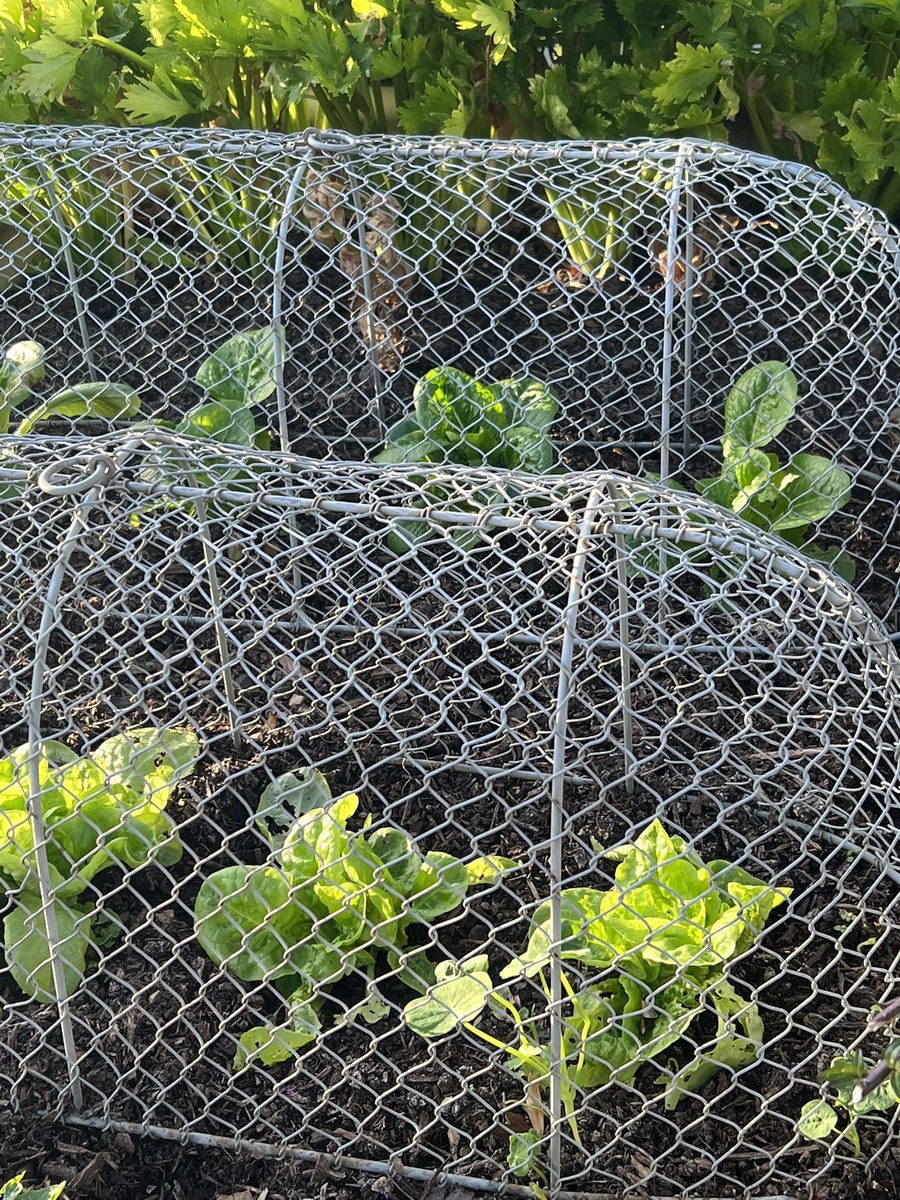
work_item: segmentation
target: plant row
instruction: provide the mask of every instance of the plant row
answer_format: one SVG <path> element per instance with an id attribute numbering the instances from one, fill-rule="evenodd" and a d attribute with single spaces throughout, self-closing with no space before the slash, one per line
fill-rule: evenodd
<path id="1" fill-rule="evenodd" d="M 439 133 L 479 137 L 602 138 L 679 134 L 729 141 L 824 168 L 857 194 L 895 214 L 900 208 L 900 149 L 895 134 L 900 112 L 900 10 L 893 1 L 787 0 L 776 5 L 757 0 L 617 0 L 613 5 L 570 0 L 534 4 L 519 0 L 262 0 L 230 7 L 209 0 L 101 3 L 96 0 L 12 0 L 0 9 L 0 119 L 23 122 L 213 125 L 289 132 L 317 123 L 356 132 Z"/>
<path id="2" fill-rule="evenodd" d="M 444 464 L 496 468 L 522 476 L 561 472 L 561 453 L 552 441 L 552 425 L 561 408 L 554 389 L 532 378 L 484 383 L 451 366 L 431 369 L 415 386 L 411 412 L 391 428 L 374 461 L 384 464 L 420 464 L 424 472 L 411 478 L 417 489 L 408 502 L 412 508 L 453 508 L 472 513 L 488 508 L 499 514 L 509 510 L 511 490 L 527 488 L 507 478 L 493 486 L 486 482 L 471 501 L 460 501 L 427 468 Z M 694 483 L 696 492 L 756 527 L 775 534 L 851 580 L 855 565 L 845 553 L 817 544 L 813 527 L 843 508 L 851 498 L 851 476 L 829 458 L 798 452 L 783 462 L 769 446 L 787 428 L 798 403 L 798 379 L 784 363 L 773 361 L 754 365 L 737 380 L 724 401 L 720 471 Z M 203 462 L 202 444 L 212 441 L 248 448 L 267 449 L 270 443 L 264 406 L 274 392 L 275 333 L 269 328 L 234 335 L 200 365 L 195 380 L 206 396 L 177 421 L 139 420 L 140 397 L 129 387 L 109 380 L 71 385 L 43 400 L 34 399 L 34 389 L 44 376 L 44 349 L 35 342 L 13 343 L 0 363 L 0 433 L 27 434 L 52 418 L 128 420 L 132 429 L 163 429 L 196 444 Z M 405 520 L 394 523 L 386 543 L 397 554 L 407 553 L 434 536 L 434 528 L 423 520 Z M 236 471 L 208 456 L 196 480 L 205 486 L 233 480 Z M 636 572 L 652 573 L 652 553 L 632 546 L 630 564 Z M 464 551 L 485 537 L 477 528 L 463 526 L 452 534 Z M 158 483 L 163 478 L 159 471 L 147 473 Z M 677 479 L 666 483 L 683 491 Z"/>
<path id="3" fill-rule="evenodd" d="M 196 938 L 207 955 L 236 981 L 271 985 L 283 1011 L 272 1023 L 247 1029 L 238 1038 L 233 1071 L 285 1062 L 316 1040 L 327 1023 L 378 1022 L 399 1009 L 384 993 L 386 982 L 407 992 L 401 1020 L 428 1041 L 466 1035 L 488 1047 L 520 1082 L 531 1129 L 511 1136 L 508 1161 L 514 1173 L 540 1178 L 547 1087 L 554 1065 L 546 1016 L 554 1000 L 550 982 L 553 959 L 561 963 L 563 1034 L 558 1059 L 563 1103 L 575 1144 L 580 1145 L 579 1114 L 586 1093 L 609 1083 L 655 1093 L 669 1111 L 700 1091 L 718 1071 L 747 1069 L 764 1052 L 765 1032 L 761 1012 L 732 969 L 756 947 L 772 911 L 787 900 L 792 889 L 772 886 L 727 860 L 706 861 L 654 819 L 632 842 L 609 850 L 594 843 L 595 864 L 616 863 L 611 886 L 565 888 L 558 894 L 560 935 L 554 944 L 552 904 L 548 897 L 532 914 L 523 949 L 495 972 L 485 952 L 459 959 L 441 957 L 471 887 L 511 887 L 524 862 L 496 855 L 463 860 L 435 849 L 425 851 L 401 828 L 356 820 L 360 799 L 354 792 L 334 797 L 323 774 L 310 768 L 281 775 L 263 790 L 253 816 L 262 862 L 238 863 L 202 873 L 193 911 Z M 127 921 L 114 913 L 122 871 L 130 887 L 148 863 L 172 869 L 184 854 L 177 825 L 166 810 L 177 788 L 193 774 L 199 758 L 199 739 L 189 730 L 144 728 L 110 737 L 87 756 L 49 739 L 39 747 L 36 761 L 51 898 L 47 907 L 40 887 L 30 809 L 33 760 L 24 745 L 0 761 L 0 875 L 8 893 L 2 935 L 7 967 L 23 993 L 46 1004 L 58 998 L 50 958 L 51 915 L 67 996 L 77 992 L 95 952 L 125 935 Z M 805 1105 L 799 1128 L 808 1137 L 827 1137 L 846 1113 L 844 1134 L 858 1147 L 857 1116 L 896 1104 L 896 1072 L 889 1068 L 853 1101 L 867 1068 L 859 1054 L 836 1059 L 829 1074 L 837 1093 Z M 365 989 L 362 1000 L 348 1007 L 340 983 L 346 979 Z"/>

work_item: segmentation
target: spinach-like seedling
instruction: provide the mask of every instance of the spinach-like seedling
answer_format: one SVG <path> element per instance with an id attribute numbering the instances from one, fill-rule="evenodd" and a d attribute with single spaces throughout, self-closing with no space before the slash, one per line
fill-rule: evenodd
<path id="1" fill-rule="evenodd" d="M 562 1098 L 575 1139 L 580 1140 L 576 1117 L 578 1092 L 613 1082 L 627 1086 L 651 1062 L 664 1069 L 656 1078 L 669 1111 L 698 1090 L 722 1067 L 736 1070 L 756 1060 L 763 1041 L 763 1024 L 756 1003 L 741 996 L 728 976 L 728 964 L 753 946 L 772 910 L 789 896 L 790 889 L 772 887 L 726 861 L 703 862 L 680 837 L 671 837 L 657 819 L 631 844 L 605 854 L 618 862 L 614 886 L 606 891 L 583 887 L 563 890 L 561 958 L 589 972 L 596 981 L 582 984 L 567 971 L 561 976 L 567 1000 L 562 1048 Z M 453 1034 L 460 1026 L 508 1057 L 507 1065 L 525 1081 L 528 1111 L 534 1107 L 535 1087 L 547 1081 L 551 1067 L 544 1004 L 533 1010 L 517 1001 L 509 985 L 494 985 L 484 954 L 460 963 L 439 963 L 433 985 L 404 1009 L 407 1024 L 426 1039 Z M 538 907 L 526 950 L 500 972 L 503 980 L 535 979 L 549 1001 L 550 903 Z M 715 1018 L 716 1035 L 687 1062 L 662 1059 L 664 1052 L 679 1043 L 697 1019 L 706 1014 Z M 511 1145 L 511 1168 L 524 1173 L 537 1161 L 537 1138 Z M 496 1036 L 477 1021 L 486 1007 L 512 1026 L 508 1039 Z M 533 1118 L 536 1133 L 543 1121 Z"/>
<path id="2" fill-rule="evenodd" d="M 226 340 L 203 361 L 196 372 L 195 381 L 206 396 L 178 421 L 154 420 L 153 424 L 183 436 L 214 440 L 230 445 L 267 449 L 270 443 L 268 432 L 257 427 L 252 410 L 261 406 L 275 391 L 274 375 L 276 336 L 271 327 L 243 331 Z"/>
<path id="3" fill-rule="evenodd" d="M 734 384 L 725 402 L 724 431 L 721 441 L 723 464 L 720 475 L 698 481 L 696 491 L 758 527 L 777 534 L 809 556 L 829 564 L 846 579 L 853 579 L 853 564 L 846 554 L 821 548 L 810 540 L 811 526 L 828 518 L 849 503 L 852 482 L 848 473 L 825 457 L 806 453 L 795 454 L 784 464 L 766 448 L 787 426 L 797 406 L 798 384 L 795 374 L 782 362 L 770 361 L 751 366 Z"/>
<path id="4" fill-rule="evenodd" d="M 274 391 L 275 334 L 272 327 L 239 332 L 220 345 L 200 364 L 194 380 L 206 395 L 178 421 L 156 418 L 131 428 L 159 427 L 185 437 L 213 440 L 230 445 L 267 449 L 270 443 L 268 432 L 257 427 L 252 410 L 263 405 Z M 11 420 L 31 398 L 35 406 L 19 418 L 12 431 L 21 437 L 32 432 L 36 426 L 56 417 L 79 419 L 101 419 L 112 422 L 133 418 L 141 407 L 140 398 L 131 386 L 107 381 L 69 385 L 43 401 L 33 398 L 33 386 L 45 378 L 45 348 L 33 341 L 19 341 L 10 346 L 0 362 L 0 435 L 9 432 Z"/>
<path id="5" fill-rule="evenodd" d="M 288 1059 L 294 1050 L 314 1041 L 321 1027 L 320 1009 L 337 982 L 353 972 L 367 980 L 367 1000 L 355 1014 L 374 1021 L 387 1011 L 374 986 L 376 955 L 383 951 L 404 982 L 422 991 L 434 978 L 433 967 L 421 949 L 404 955 L 411 926 L 426 925 L 460 907 L 471 884 L 492 882 L 517 864 L 497 856 L 464 863 L 451 855 L 434 850 L 422 856 L 409 836 L 394 828 L 371 829 L 371 816 L 357 832 L 347 828 L 360 803 L 353 792 L 333 798 L 326 778 L 311 767 L 298 774 L 284 773 L 261 793 L 255 823 L 270 852 L 264 865 L 233 865 L 214 872 L 202 885 L 194 907 L 197 939 L 211 959 L 245 982 L 272 981 L 286 998 L 287 1018 L 277 1027 L 258 1026 L 242 1034 L 234 1065 L 238 1070 L 252 1058 L 267 1065 Z"/>
<path id="6" fill-rule="evenodd" d="M 862 1152 L 857 1119 L 871 1113 L 896 1109 L 900 1101 L 900 1037 L 894 1037 L 879 1061 L 869 1068 L 860 1050 L 836 1057 L 820 1078 L 833 1088 L 828 1097 L 811 1100 L 803 1106 L 797 1128 L 802 1136 L 811 1140 L 828 1140 L 834 1134 L 849 1141 L 858 1157 Z M 871 1019 L 869 1029 L 881 1029 L 894 1023 L 900 1015 L 900 999 L 895 999 Z"/>
<path id="7" fill-rule="evenodd" d="M 64 388 L 43 400 L 34 399 L 33 386 L 45 377 L 45 349 L 38 342 L 23 340 L 10 345 L 0 361 L 0 434 L 8 433 L 15 414 L 17 419 L 12 431 L 16 435 L 23 436 L 32 432 L 36 426 L 53 418 L 118 420 L 132 417 L 140 408 L 140 399 L 130 386 L 107 381 L 76 384 Z M 20 411 L 29 400 L 34 400 L 34 406 L 24 414 Z"/>
<path id="8" fill-rule="evenodd" d="M 384 448 L 374 457 L 377 463 L 450 464 L 474 467 L 496 467 L 512 472 L 539 474 L 552 470 L 557 458 L 548 430 L 560 407 L 555 391 L 547 385 L 530 378 L 485 384 L 452 367 L 442 366 L 429 371 L 414 387 L 413 411 L 389 431 Z M 413 481 L 420 491 L 410 503 L 413 508 L 448 507 L 474 512 L 479 507 L 494 507 L 504 512 L 512 484 L 506 483 L 502 489 L 487 482 L 473 502 L 461 502 L 435 472 L 415 476 Z M 400 521 L 387 542 L 399 554 L 430 536 L 431 530 L 424 521 Z M 478 542 L 480 535 L 475 529 L 456 532 L 456 540 L 466 548 Z"/>
<path id="9" fill-rule="evenodd" d="M 47 740 L 41 746 L 38 766 L 50 875 L 54 893 L 52 904 L 61 944 L 67 995 L 73 993 L 82 979 L 96 915 L 96 902 L 83 896 L 99 873 L 112 866 L 133 870 L 153 861 L 168 867 L 178 861 L 182 851 L 165 808 L 177 784 L 192 771 L 198 752 L 198 739 L 190 731 L 143 728 L 110 737 L 88 756 L 80 756 L 59 741 Z M 0 761 L 0 877 L 12 902 L 3 924 L 6 964 L 18 985 L 27 995 L 46 1003 L 55 999 L 47 932 L 35 861 L 33 830 L 28 811 L 29 787 L 28 746 L 21 746 Z"/>

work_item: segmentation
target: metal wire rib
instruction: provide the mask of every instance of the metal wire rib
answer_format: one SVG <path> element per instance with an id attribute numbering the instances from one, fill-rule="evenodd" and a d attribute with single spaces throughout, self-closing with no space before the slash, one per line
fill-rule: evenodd
<path id="1" fill-rule="evenodd" d="M 48 392 L 94 376 L 133 384 L 151 428 L 53 421 L 40 436 L 0 438 L 2 738 L 5 752 L 30 741 L 29 801 L 57 1011 L 5 983 L 0 1076 L 17 1108 L 56 1111 L 72 1122 L 406 1177 L 516 1195 L 530 1194 L 506 1160 L 511 1138 L 531 1120 L 521 1080 L 467 1028 L 434 1044 L 412 1036 L 401 1015 L 408 996 L 390 963 L 377 959 L 382 1014 L 369 1025 L 358 1013 L 372 983 L 357 966 L 328 994 L 318 1038 L 281 1065 L 233 1067 L 240 1036 L 284 1012 L 273 971 L 250 983 L 205 955 L 193 928 L 201 881 L 224 867 L 267 861 L 253 817 L 262 790 L 285 772 L 316 766 L 338 792 L 354 790 L 374 829 L 404 830 L 420 852 L 513 856 L 524 872 L 472 890 L 428 931 L 436 958 L 488 956 L 495 972 L 521 952 L 541 900 L 552 902 L 550 1002 L 530 983 L 516 986 L 551 1031 L 541 1157 L 553 1196 L 770 1194 L 853 1166 L 849 1148 L 799 1147 L 795 1122 L 829 1060 L 858 1044 L 869 1008 L 892 992 L 900 944 L 889 918 L 896 891 L 900 662 L 888 634 L 897 607 L 897 246 L 882 221 L 816 173 L 693 141 L 551 146 L 308 135 L 294 138 L 187 131 L 27 131 L 0 129 L 4 212 L 29 235 L 25 257 L 1 256 L 4 336 L 45 345 Z M 735 970 L 766 1025 L 760 1056 L 673 1112 L 662 1106 L 651 1071 L 578 1094 L 579 1148 L 562 1113 L 563 1008 L 560 895 L 564 888 L 606 888 L 612 875 L 598 847 L 626 845 L 655 816 L 699 851 L 794 892 Z M 202 739 L 200 764 L 168 801 L 184 852 L 178 863 L 106 871 L 82 895 L 118 936 L 93 939 L 80 984 L 64 997 L 67 940 L 53 924 L 55 894 L 36 752 L 46 737 L 92 752 L 115 730 L 149 725 L 194 729 Z M 853 475 L 852 503 L 822 534 L 857 563 L 854 583 L 695 495 L 645 478 L 666 463 L 685 482 L 710 473 L 719 449 L 725 391 L 744 368 L 769 357 L 787 361 L 799 379 L 798 421 L 778 441 L 779 452 L 831 454 Z M 385 466 L 370 461 L 425 370 L 448 362 L 488 382 L 528 374 L 558 389 L 557 474 L 524 477 L 488 468 Z M 229 335 L 264 326 L 276 330 L 274 449 L 201 444 L 152 423 L 179 420 L 202 396 L 197 367 Z M 135 221 L 158 206 L 161 162 L 201 209 L 222 170 L 252 203 L 259 240 L 175 213 L 177 254 L 159 266 L 161 230 L 100 223 L 99 199 L 78 186 L 126 177 Z M 588 187 L 601 205 L 625 189 L 635 210 L 633 243 L 612 272 L 574 277 L 549 198 Z M 887 1148 L 891 1128 L 875 1120 L 865 1145 L 871 1167 Z M 412 236 L 421 213 L 443 202 L 451 225 Z M 390 536 L 412 520 L 423 540 L 399 553 Z M 684 1054 L 715 1043 L 700 1025 L 683 1039 Z M 71 1113 L 64 1083 L 82 1087 L 81 1115 Z"/>

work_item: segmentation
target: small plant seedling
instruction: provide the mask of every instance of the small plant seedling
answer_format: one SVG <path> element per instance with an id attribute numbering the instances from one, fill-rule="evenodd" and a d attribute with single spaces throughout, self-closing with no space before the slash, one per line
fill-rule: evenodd
<path id="1" fill-rule="evenodd" d="M 511 472 L 542 474 L 553 469 L 557 456 L 548 430 L 560 408 L 554 389 L 534 379 L 506 380 L 493 384 L 481 383 L 455 367 L 443 366 L 431 370 L 414 386 L 413 412 L 389 430 L 384 448 L 375 456 L 375 462 L 387 464 L 451 464 L 473 467 L 495 467 Z M 502 488 L 487 481 L 474 502 L 461 502 L 435 474 L 425 472 L 412 478 L 420 492 L 410 504 L 419 509 L 431 505 L 476 512 L 476 507 L 491 507 L 504 511 L 513 485 L 506 479 Z M 388 537 L 389 548 L 400 554 L 430 536 L 431 530 L 424 521 L 401 521 Z M 453 535 L 467 549 L 484 536 L 476 530 L 462 529 Z"/>
<path id="2" fill-rule="evenodd" d="M 63 743 L 47 740 L 41 746 L 38 767 L 55 921 L 60 940 L 67 996 L 74 992 L 83 976 L 88 949 L 109 938 L 110 929 L 101 927 L 94 901 L 82 899 L 99 874 L 110 867 L 134 870 L 152 861 L 167 867 L 180 859 L 182 851 L 166 806 L 177 784 L 192 771 L 198 752 L 198 740 L 191 731 L 142 728 L 108 738 L 92 754 L 81 757 Z M 6 964 L 19 987 L 29 996 L 46 1003 L 56 999 L 49 952 L 49 940 L 34 855 L 33 827 L 29 815 L 29 752 L 26 744 L 0 760 L 0 877 L 12 902 L 3 924 Z"/>
<path id="3" fill-rule="evenodd" d="M 723 464 L 720 474 L 697 482 L 696 491 L 760 528 L 775 533 L 813 558 L 831 565 L 842 577 L 853 579 L 853 563 L 846 555 L 823 549 L 810 540 L 811 527 L 836 513 L 850 501 L 851 481 L 849 474 L 827 458 L 809 453 L 794 454 L 784 465 L 766 448 L 787 426 L 797 407 L 798 379 L 784 362 L 770 361 L 754 365 L 737 380 L 725 401 L 724 432 L 721 441 Z"/>
<path id="4" fill-rule="evenodd" d="M 334 798 L 323 774 L 312 769 L 280 776 L 262 792 L 255 823 L 271 854 L 261 866 L 236 865 L 214 872 L 202 885 L 194 908 L 197 939 L 211 959 L 245 982 L 272 981 L 285 998 L 287 1017 L 278 1027 L 258 1026 L 242 1034 L 234 1066 L 238 1070 L 253 1059 L 267 1066 L 284 1060 L 315 1039 L 321 1027 L 320 1009 L 336 982 L 355 971 L 367 980 L 367 999 L 354 1015 L 377 1021 L 386 1011 L 373 982 L 377 954 L 382 951 L 405 983 L 421 991 L 435 980 L 434 968 L 423 950 L 406 953 L 410 927 L 427 924 L 458 909 L 471 885 L 492 882 L 518 864 L 506 858 L 488 857 L 465 863 L 448 854 L 432 851 L 422 856 L 406 833 L 393 828 L 372 829 L 370 817 L 357 832 L 347 828 L 359 805 L 359 797 L 351 792 Z"/>
<path id="5" fill-rule="evenodd" d="M 45 400 L 36 402 L 24 416 L 20 410 L 33 396 L 33 386 L 45 377 L 45 350 L 39 343 L 23 339 L 9 346 L 0 362 L 0 434 L 8 434 L 14 415 L 18 416 L 12 432 L 19 437 L 30 434 L 37 426 L 55 417 L 63 417 L 71 420 L 88 419 L 120 420 L 132 417 L 140 407 L 139 397 L 130 386 L 109 382 L 93 382 L 71 385 L 55 393 Z"/>
<path id="6" fill-rule="evenodd" d="M 893 1038 L 879 1061 L 869 1068 L 861 1051 L 836 1057 L 820 1078 L 832 1088 L 829 1096 L 811 1100 L 803 1106 L 797 1126 L 799 1134 L 810 1140 L 829 1140 L 834 1133 L 850 1142 L 856 1154 L 861 1156 L 862 1150 L 858 1127 L 858 1119 L 874 1112 L 889 1111 L 900 1105 L 900 1038 Z M 868 1028 L 875 1030 L 891 1025 L 900 1015 L 900 999 L 894 999 L 871 1018 Z"/>
<path id="7" fill-rule="evenodd" d="M 617 862 L 614 886 L 606 892 L 584 887 L 563 890 L 561 958 L 603 978 L 582 986 L 566 971 L 561 977 L 567 1000 L 562 1045 L 562 1099 L 575 1142 L 581 1143 L 576 1117 L 578 1092 L 611 1083 L 630 1085 L 645 1066 L 657 1064 L 665 1108 L 670 1110 L 701 1089 L 719 1069 L 742 1069 L 757 1058 L 763 1041 L 763 1022 L 755 1002 L 741 997 L 728 977 L 728 964 L 753 946 L 774 907 L 786 901 L 791 889 L 771 887 L 728 861 L 703 862 L 681 838 L 669 836 L 657 819 L 631 844 L 606 853 Z M 545 1084 L 552 1067 L 545 1023 L 518 1002 L 510 989 L 516 980 L 534 979 L 550 1003 L 551 993 L 546 973 L 551 957 L 550 901 L 538 907 L 526 951 L 500 972 L 507 985 L 493 984 L 486 956 L 439 964 L 427 994 L 408 1003 L 404 1014 L 408 1026 L 427 1039 L 451 1035 L 461 1027 L 507 1057 L 507 1066 L 523 1079 L 532 1107 L 535 1088 Z M 662 1058 L 704 1013 L 716 1019 L 716 1038 L 683 1065 Z M 539 1136 L 523 1135 L 510 1144 L 510 1168 L 519 1175 L 533 1170 L 539 1151 Z M 477 1022 L 486 1008 L 512 1026 L 506 1041 Z"/>

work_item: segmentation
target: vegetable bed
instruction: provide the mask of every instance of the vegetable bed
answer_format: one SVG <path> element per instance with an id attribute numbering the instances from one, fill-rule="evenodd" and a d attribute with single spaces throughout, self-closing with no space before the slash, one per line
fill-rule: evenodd
<path id="1" fill-rule="evenodd" d="M 287 1061 L 234 1061 L 242 1049 L 266 1053 L 272 1035 L 253 1038 L 251 1030 L 284 1028 L 285 992 L 218 964 L 195 932 L 199 896 L 223 870 L 264 863 L 268 848 L 256 828 L 261 797 L 286 773 L 316 765 L 336 796 L 348 790 L 359 797 L 341 822 L 360 832 L 368 815 L 413 839 L 418 853 L 489 860 L 461 906 L 431 910 L 432 935 L 411 924 L 408 948 L 431 944 L 434 961 L 486 960 L 494 985 L 529 942 L 529 917 L 548 893 L 548 714 L 554 712 L 564 545 L 553 533 L 521 532 L 511 571 L 508 541 L 468 546 L 448 537 L 442 547 L 399 560 L 382 537 L 358 538 L 357 516 L 303 518 L 306 552 L 292 556 L 301 576 L 291 589 L 272 576 L 278 542 L 244 510 L 232 521 L 232 550 L 221 555 L 225 595 L 251 596 L 257 615 L 275 623 L 254 634 L 231 612 L 245 749 L 233 750 L 225 722 L 193 515 L 144 510 L 137 527 L 129 523 L 143 498 L 112 490 L 72 562 L 74 586 L 52 648 L 44 721 L 80 752 L 86 738 L 95 746 L 119 724 L 194 729 L 203 743 L 197 769 L 186 777 L 166 807 L 183 848 L 179 861 L 160 860 L 124 875 L 105 869 L 96 912 L 120 933 L 88 955 L 84 982 L 71 999 L 87 1114 L 498 1179 L 509 1164 L 527 1163 L 540 1092 L 528 1091 L 490 1043 L 452 1032 L 425 1039 L 403 1015 L 417 996 L 382 953 L 376 956 L 374 997 L 365 987 L 366 966 L 335 978 L 306 1021 L 317 1041 L 291 1046 Z M 861 1034 L 867 1009 L 882 998 L 900 945 L 890 917 L 896 890 L 877 865 L 834 845 L 835 830 L 876 849 L 885 809 L 874 796 L 858 799 L 861 779 L 891 771 L 889 754 L 857 748 L 869 729 L 888 744 L 877 693 L 864 693 L 860 652 L 839 626 L 819 644 L 824 615 L 789 586 L 753 593 L 754 569 L 745 564 L 734 586 L 743 619 L 702 590 L 705 576 L 690 560 L 672 571 L 666 604 L 686 639 L 680 655 L 636 676 L 634 701 L 641 732 L 638 783 L 630 794 L 623 780 L 617 728 L 616 654 L 603 639 L 616 574 L 601 555 L 595 562 L 570 716 L 571 782 L 567 786 L 563 878 L 566 886 L 603 892 L 612 887 L 616 865 L 601 850 L 634 840 L 657 817 L 707 863 L 740 864 L 769 893 L 785 893 L 727 977 L 763 1023 L 735 1031 L 760 1047 L 728 1061 L 670 1108 L 656 1077 L 688 1071 L 699 1045 L 723 1048 L 714 1007 L 657 1052 L 651 1026 L 634 1033 L 646 1040 L 649 1060 L 621 1084 L 585 1078 L 576 1116 L 581 1146 L 564 1136 L 563 1171 L 571 1187 L 614 1192 L 623 1179 L 638 1195 L 788 1195 L 799 1177 L 819 1195 L 860 1195 L 895 1168 L 888 1151 L 874 1164 L 799 1138 L 800 1110 L 818 1097 L 820 1072 Z M 14 1083 L 13 1100 L 29 1110 L 53 1110 L 65 1077 L 55 1008 L 24 1001 L 13 979 L 5 977 L 0 1072 Z M 28 683 L 38 594 L 25 583 L 29 561 L 19 552 L 10 569 L 25 598 L 7 635 L 6 662 L 13 696 Z M 20 545 L 52 546 L 69 513 L 45 498 L 19 516 Z M 699 632 L 726 650 L 756 638 L 754 655 L 744 663 L 690 646 Z M 277 624 L 298 595 L 316 622 L 309 634 Z M 651 619 L 653 581 L 636 579 L 634 620 Z M 4 746 L 22 741 L 21 706 L 3 707 Z M 495 1011 L 467 1014 L 501 1044 L 511 1035 Z M 537 643 L 516 643 L 510 614 L 527 610 Z M 868 1151 L 881 1146 L 884 1118 L 872 1117 L 860 1127 Z M 521 1010 L 541 996 L 525 978 L 511 994 Z M 333 495 L 336 477 L 323 465 L 312 490 Z M 775 656 L 778 616 L 793 639 Z M 359 623 L 345 624 L 349 588 Z M 84 696 L 85 664 L 91 664 L 92 698 Z M 159 615 L 146 602 L 149 571 Z M 368 467 L 369 487 L 389 487 Z M 507 632 L 487 654 L 487 635 Z M 514 772 L 537 771 L 539 780 L 516 779 Z"/>

